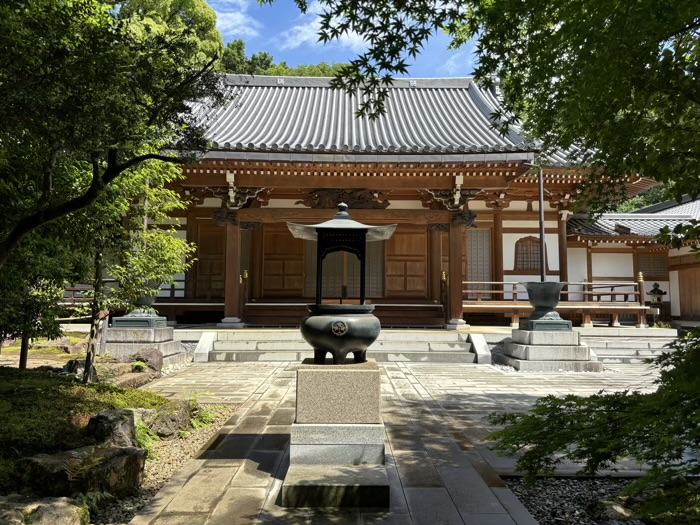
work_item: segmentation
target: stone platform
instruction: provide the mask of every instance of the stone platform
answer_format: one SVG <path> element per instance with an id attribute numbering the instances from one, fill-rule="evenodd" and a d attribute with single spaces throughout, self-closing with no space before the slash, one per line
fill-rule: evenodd
<path id="1" fill-rule="evenodd" d="M 133 355 L 144 349 L 157 349 L 163 356 L 163 365 L 169 365 L 184 362 L 188 356 L 182 351 L 180 342 L 173 339 L 174 331 L 172 327 L 144 328 L 107 328 L 106 336 L 105 352 L 109 355 L 119 358 Z"/>
<path id="2" fill-rule="evenodd" d="M 282 488 L 282 505 L 288 507 L 388 507 L 390 490 L 385 467 L 385 431 L 380 412 L 380 370 L 374 359 L 363 363 L 338 365 L 313 363 L 313 359 L 307 359 L 297 368 L 296 417 L 291 429 L 290 442 L 290 466 Z"/>
<path id="3" fill-rule="evenodd" d="M 603 365 L 592 358 L 593 357 L 588 346 L 580 341 L 580 333 L 573 331 L 535 331 L 514 329 L 512 333 L 512 339 L 505 344 L 504 355 L 497 356 L 497 360 L 502 363 L 513 367 L 520 371 L 552 372 L 557 371 L 593 372 L 599 372 L 603 371 Z"/>

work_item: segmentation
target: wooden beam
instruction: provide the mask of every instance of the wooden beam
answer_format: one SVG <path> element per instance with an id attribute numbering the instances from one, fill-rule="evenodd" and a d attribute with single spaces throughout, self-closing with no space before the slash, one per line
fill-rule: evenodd
<path id="1" fill-rule="evenodd" d="M 394 223 L 408 223 L 418 225 L 449 223 L 449 212 L 441 210 L 380 210 L 350 209 L 349 211 L 353 219 L 361 222 L 389 224 Z M 295 208 L 265 208 L 251 209 L 241 209 L 238 213 L 239 221 L 246 222 L 279 223 L 291 221 L 300 221 L 314 223 L 332 219 L 337 210 L 325 209 Z"/>

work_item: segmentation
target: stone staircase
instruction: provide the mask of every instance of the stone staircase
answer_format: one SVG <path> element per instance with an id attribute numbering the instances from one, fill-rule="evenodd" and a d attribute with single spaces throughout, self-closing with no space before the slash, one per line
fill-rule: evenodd
<path id="1" fill-rule="evenodd" d="M 646 359 L 652 358 L 667 350 L 665 346 L 677 338 L 677 333 L 675 329 L 623 328 L 610 328 L 595 327 L 591 328 L 574 328 L 581 333 L 581 341 L 587 345 L 598 361 L 604 364 L 639 364 L 644 363 Z M 512 335 L 501 330 L 501 333 L 492 333 L 484 334 L 490 350 L 496 348 Z"/>
<path id="2" fill-rule="evenodd" d="M 368 350 L 368 356 L 379 362 L 433 362 L 474 363 L 476 355 L 472 351 L 472 345 L 467 340 L 468 335 L 455 332 L 432 330 L 383 330 L 378 339 Z M 232 331 L 218 331 L 208 355 L 208 361 L 212 362 L 231 361 L 238 362 L 291 360 L 298 361 L 314 355 L 308 343 L 303 340 L 298 330 L 255 330 L 243 329 Z"/>
<path id="3" fill-rule="evenodd" d="M 631 338 L 619 337 L 613 338 L 602 336 L 590 336 L 581 338 L 588 344 L 591 351 L 595 353 L 598 361 L 604 364 L 640 364 L 645 362 L 645 360 L 658 356 L 663 352 L 670 350 L 665 346 L 675 339 L 674 337 L 662 336 L 654 336 L 651 334 L 646 337 L 639 337 Z"/>

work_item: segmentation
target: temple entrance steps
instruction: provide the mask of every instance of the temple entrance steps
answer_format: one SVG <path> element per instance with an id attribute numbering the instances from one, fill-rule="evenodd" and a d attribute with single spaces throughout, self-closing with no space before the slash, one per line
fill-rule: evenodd
<path id="1" fill-rule="evenodd" d="M 581 341 L 586 344 L 597 357 L 598 362 L 612 364 L 640 364 L 651 358 L 655 357 L 668 350 L 667 345 L 677 338 L 675 329 L 638 328 L 628 327 L 600 327 L 584 328 L 578 327 L 574 330 L 581 332 Z M 483 334 L 491 350 L 511 335 L 508 329 L 494 328 L 493 332 Z"/>
<path id="2" fill-rule="evenodd" d="M 378 339 L 368 350 L 368 356 L 380 362 L 427 362 L 472 363 L 476 361 L 476 354 L 472 352 L 472 344 L 466 340 L 469 335 L 455 332 L 432 330 L 383 330 Z M 208 354 L 208 361 L 213 362 L 229 361 L 238 362 L 265 361 L 300 361 L 308 357 L 313 357 L 313 350 L 303 339 L 298 330 L 277 329 L 273 330 L 241 329 L 242 330 L 217 331 Z"/>
<path id="3" fill-rule="evenodd" d="M 627 338 L 623 337 L 609 338 L 598 336 L 583 337 L 583 340 L 587 343 L 589 347 L 596 355 L 599 362 L 613 364 L 640 364 L 645 362 L 645 360 L 656 357 L 662 353 L 670 351 L 667 345 L 675 339 L 674 337 L 653 336 L 653 328 L 649 337 L 645 337 Z"/>

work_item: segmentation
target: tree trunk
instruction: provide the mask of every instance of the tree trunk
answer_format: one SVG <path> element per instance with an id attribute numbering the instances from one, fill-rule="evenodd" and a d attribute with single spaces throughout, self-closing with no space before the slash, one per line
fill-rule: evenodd
<path id="1" fill-rule="evenodd" d="M 99 326 L 103 290 L 102 265 L 103 257 L 101 248 L 98 248 L 95 254 L 94 263 L 95 276 L 94 283 L 94 291 L 93 298 L 91 302 L 91 326 L 89 339 L 87 347 L 83 383 L 89 383 L 94 380 L 93 373 L 92 374 L 95 359 L 96 351 L 97 334 Z"/>
<path id="2" fill-rule="evenodd" d="M 21 344 L 19 365 L 19 369 L 26 370 L 27 366 L 29 346 L 30 336 L 26 333 L 22 333 Z"/>

